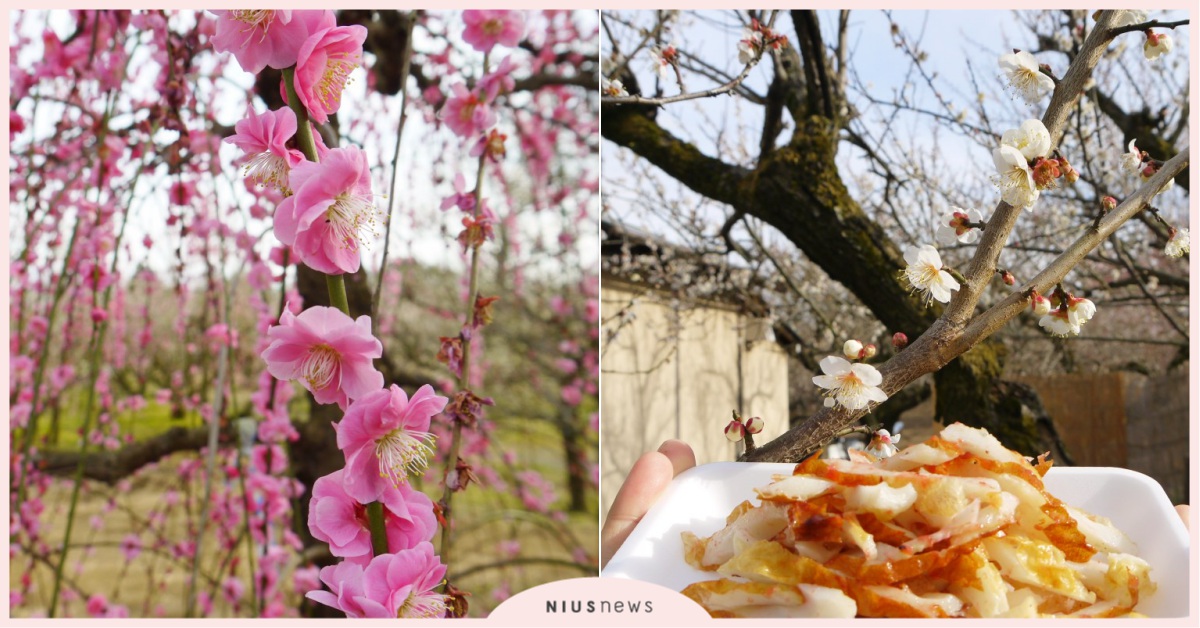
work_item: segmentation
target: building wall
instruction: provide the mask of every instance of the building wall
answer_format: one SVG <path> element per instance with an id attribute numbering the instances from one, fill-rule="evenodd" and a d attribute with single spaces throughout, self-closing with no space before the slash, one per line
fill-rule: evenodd
<path id="1" fill-rule="evenodd" d="M 1077 374 L 1014 378 L 1028 383 L 1036 389 L 1077 465 L 1125 467 L 1149 475 L 1159 482 L 1174 503 L 1187 503 L 1189 493 L 1189 405 L 1188 368 L 1182 368 L 1169 374 L 1149 376 L 1126 372 L 1095 374 Z"/>
<path id="2" fill-rule="evenodd" d="M 644 452 L 655 450 L 666 439 L 679 439 L 693 446 L 699 464 L 735 459 L 739 448 L 722 435 L 734 409 L 740 409 L 744 417 L 762 416 L 767 424 L 756 440 L 764 443 L 786 430 L 788 406 L 787 358 L 783 350 L 771 340 L 762 339 L 763 323 L 722 305 L 676 309 L 659 297 L 642 295 L 639 288 L 612 285 L 607 280 L 601 292 L 602 343 L 601 416 L 601 497 L 604 516 L 633 464 Z M 631 321 L 622 327 L 618 313 L 633 301 Z"/>

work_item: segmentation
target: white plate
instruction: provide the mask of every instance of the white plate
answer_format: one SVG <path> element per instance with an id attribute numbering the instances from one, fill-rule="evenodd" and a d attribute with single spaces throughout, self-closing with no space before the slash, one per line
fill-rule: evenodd
<path id="1" fill-rule="evenodd" d="M 678 591 L 694 582 L 718 578 L 716 573 L 699 571 L 685 563 L 680 535 L 685 529 L 705 538 L 723 527 L 728 514 L 736 505 L 747 499 L 757 502 L 753 489 L 768 484 L 774 474 L 790 475 L 795 465 L 783 463 L 723 463 L 707 464 L 688 470 L 676 478 L 604 569 L 601 576 L 635 579 L 656 583 Z M 1045 476 L 1046 489 L 1067 504 L 1110 519 L 1138 545 L 1137 554 L 1151 564 L 1151 577 L 1159 589 L 1152 595 L 1144 597 L 1135 610 L 1151 617 L 1187 617 L 1189 601 L 1189 536 L 1161 486 L 1147 475 L 1120 468 L 1096 467 L 1054 467 Z"/>

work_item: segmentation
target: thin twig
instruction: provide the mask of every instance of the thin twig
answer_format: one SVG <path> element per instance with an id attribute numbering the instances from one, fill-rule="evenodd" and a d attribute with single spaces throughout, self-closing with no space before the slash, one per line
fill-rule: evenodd
<path id="1" fill-rule="evenodd" d="M 381 264 L 371 306 L 372 333 L 377 335 L 379 323 L 379 308 L 387 267 L 393 212 L 395 201 L 395 191 L 398 171 L 401 141 L 407 116 L 407 102 L 408 98 L 407 83 L 411 67 L 413 30 L 417 15 L 411 13 L 407 19 L 407 25 L 400 77 L 400 112 L 395 141 L 395 147 L 392 162 L 392 174 L 388 192 L 388 207 L 385 219 L 385 230 Z"/>
<path id="2" fill-rule="evenodd" d="M 1150 301 L 1172 328 L 1176 330 L 1185 340 L 1190 341 L 1188 331 L 1179 324 L 1166 310 L 1149 288 L 1135 269 L 1131 258 L 1118 239 L 1114 238 L 1111 242 L 1118 258 L 1130 273 L 1140 290 Z"/>

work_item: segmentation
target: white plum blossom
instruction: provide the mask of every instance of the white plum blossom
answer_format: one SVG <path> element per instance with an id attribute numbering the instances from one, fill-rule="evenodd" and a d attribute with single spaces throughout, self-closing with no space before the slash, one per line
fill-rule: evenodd
<path id="1" fill-rule="evenodd" d="M 865 451 L 879 458 L 888 458 L 894 455 L 899 451 L 897 446 L 901 439 L 901 434 L 891 435 L 889 431 L 881 428 L 874 433 Z"/>
<path id="2" fill-rule="evenodd" d="M 1135 146 L 1136 138 L 1130 140 L 1127 151 L 1120 155 L 1120 167 L 1121 171 L 1132 176 L 1140 173 L 1142 169 L 1141 151 Z"/>
<path id="3" fill-rule="evenodd" d="M 1140 10 L 1122 10 L 1115 18 L 1112 27 L 1115 28 L 1145 23 L 1148 19 L 1148 12 Z"/>
<path id="4" fill-rule="evenodd" d="M 1095 314 L 1096 308 L 1093 302 L 1085 298 L 1068 297 L 1068 313 L 1075 323 L 1080 326 L 1089 321 Z"/>
<path id="5" fill-rule="evenodd" d="M 1001 140 L 1001 146 L 1010 146 L 1017 149 L 1030 163 L 1039 157 L 1045 157 L 1051 150 L 1051 137 L 1049 131 L 1039 119 L 1028 119 L 1016 129 L 1010 129 L 1003 134 Z"/>
<path id="6" fill-rule="evenodd" d="M 1072 322 L 1068 312 L 1056 308 L 1039 319 L 1039 325 L 1052 335 L 1062 337 L 1079 334 L 1081 328 Z"/>
<path id="7" fill-rule="evenodd" d="M 1025 102 L 1031 105 L 1037 104 L 1042 98 L 1054 90 L 1054 82 L 1050 77 L 1040 71 L 1038 62 L 1031 53 L 1024 51 L 1018 51 L 1010 54 L 1001 55 L 999 59 L 999 66 L 1006 76 L 1010 86 Z"/>
<path id="8" fill-rule="evenodd" d="M 876 368 L 867 364 L 850 362 L 837 356 L 828 356 L 819 363 L 823 374 L 813 377 L 813 383 L 826 390 L 825 407 L 832 407 L 835 402 L 852 411 L 866 408 L 871 403 L 881 403 L 887 399 L 887 395 L 878 387 L 882 382 L 882 376 Z"/>
<path id="9" fill-rule="evenodd" d="M 602 92 L 605 96 L 614 97 L 625 97 L 629 95 L 621 81 L 616 79 L 610 80 L 606 78 L 602 78 Z"/>
<path id="10" fill-rule="evenodd" d="M 979 238 L 979 230 L 968 225 L 967 223 L 982 223 L 982 215 L 978 210 L 962 208 L 951 206 L 950 211 L 943 215 L 939 221 L 935 236 L 938 243 L 943 246 L 950 246 L 956 243 L 971 244 Z"/>
<path id="11" fill-rule="evenodd" d="M 1165 247 L 1165 253 L 1168 257 L 1177 258 L 1181 257 L 1185 254 L 1190 253 L 1189 232 L 1187 228 L 1182 228 L 1173 231 Z"/>
<path id="12" fill-rule="evenodd" d="M 1028 208 L 1034 204 L 1039 196 L 1039 191 L 1036 186 L 1033 173 L 1029 166 L 1028 161 L 1016 147 L 1006 145 L 993 150 L 993 157 L 998 173 L 993 182 L 1000 188 L 1002 200 L 1015 207 L 1023 207 Z"/>
<path id="13" fill-rule="evenodd" d="M 756 58 L 763 46 L 762 41 L 762 33 L 746 27 L 743 31 L 743 37 L 739 42 L 737 46 L 739 63 L 744 65 L 748 64 Z"/>
<path id="14" fill-rule="evenodd" d="M 1092 319 L 1097 311 L 1093 302 L 1088 299 L 1071 296 L 1067 296 L 1067 308 L 1057 307 L 1042 317 L 1039 321 L 1039 325 L 1053 335 L 1062 337 L 1079 334 L 1082 326 Z"/>
<path id="15" fill-rule="evenodd" d="M 1156 61 L 1163 55 L 1170 52 L 1173 48 L 1174 42 L 1170 35 L 1165 33 L 1156 33 L 1152 30 L 1147 32 L 1147 38 L 1142 49 L 1147 60 Z"/>
<path id="16" fill-rule="evenodd" d="M 655 46 L 650 49 L 650 53 L 653 63 L 653 68 L 661 80 L 666 81 L 670 80 L 673 75 L 672 57 L 676 54 L 674 45 L 669 45 L 664 48 Z"/>
<path id="17" fill-rule="evenodd" d="M 864 346 L 859 340 L 851 339 L 845 342 L 843 346 L 843 355 L 849 360 L 854 360 L 859 358 L 862 353 Z"/>
<path id="18" fill-rule="evenodd" d="M 951 292 L 960 288 L 959 284 L 949 273 L 944 270 L 940 256 L 935 248 L 929 245 L 909 248 L 904 257 L 908 265 L 902 273 L 913 290 L 919 293 L 927 306 L 934 300 L 944 303 L 949 303 L 951 296 Z"/>

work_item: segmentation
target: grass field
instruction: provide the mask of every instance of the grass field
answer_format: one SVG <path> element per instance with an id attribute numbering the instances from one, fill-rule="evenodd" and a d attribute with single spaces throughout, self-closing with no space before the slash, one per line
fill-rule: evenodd
<path id="1" fill-rule="evenodd" d="M 204 486 L 198 480 L 184 486 L 178 472 L 179 464 L 198 454 L 175 454 L 130 479 L 126 490 L 89 482 L 80 499 L 64 581 L 70 590 L 58 616 L 86 616 L 86 597 L 101 592 L 112 603 L 127 605 L 131 616 L 184 616 L 192 562 L 172 557 L 168 544 L 195 537 L 194 527 Z M 598 524 L 596 497 L 593 489 L 585 512 L 568 513 L 557 518 L 527 511 L 510 484 L 505 491 L 475 487 L 456 495 L 454 544 L 450 575 L 456 586 L 470 593 L 470 616 L 484 616 L 504 598 L 539 583 L 596 574 Z M 506 419 L 497 431 L 492 446 L 495 452 L 510 451 L 514 468 L 536 470 L 555 482 L 559 506 L 566 502 L 563 453 L 553 426 L 541 421 Z M 212 616 L 252 616 L 249 589 L 236 607 L 222 599 L 219 581 L 231 574 L 248 583 L 248 547 L 244 544 L 230 550 L 216 547 L 216 536 L 211 525 L 202 543 L 201 589 L 213 598 Z M 152 402 L 134 415 L 118 417 L 123 432 L 144 439 L 172 426 L 199 424 L 195 415 L 172 421 L 167 407 Z M 42 516 L 48 542 L 56 546 L 62 538 L 71 488 L 70 481 L 57 480 L 44 499 L 48 511 Z M 34 586 L 29 597 L 12 612 L 15 617 L 46 610 L 53 585 L 53 571 L 50 564 L 37 562 L 31 570 Z M 146 516 L 164 517 L 165 542 L 160 548 L 145 534 L 145 549 L 133 561 L 126 561 L 120 547 L 123 538 L 142 528 Z M 302 596 L 292 588 L 292 572 L 301 561 L 300 555 L 290 556 L 278 575 L 290 609 L 298 608 Z M 67 450 L 78 448 L 78 421 L 65 419 L 60 424 L 59 448 Z M 30 565 L 28 553 L 16 552 L 10 562 L 10 578 L 15 587 Z M 178 507 L 164 508 L 164 498 L 171 490 L 181 497 Z M 423 490 L 438 498 L 428 485 Z M 197 499 L 186 500 L 189 490 Z"/>

